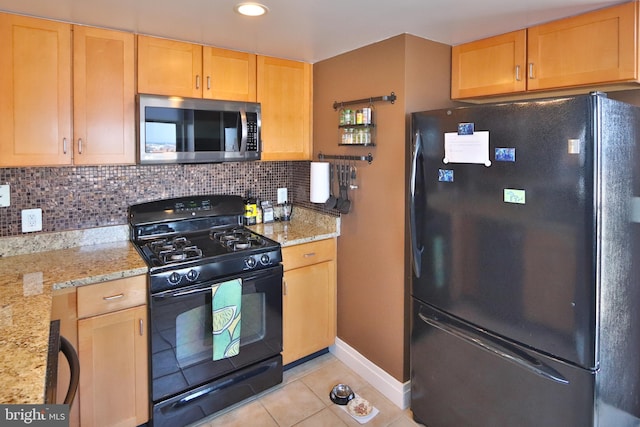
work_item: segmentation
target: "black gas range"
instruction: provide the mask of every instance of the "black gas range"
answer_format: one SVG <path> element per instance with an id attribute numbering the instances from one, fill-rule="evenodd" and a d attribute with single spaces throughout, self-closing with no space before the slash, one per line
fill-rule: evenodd
<path id="1" fill-rule="evenodd" d="M 282 381 L 282 257 L 279 243 L 255 233 L 241 224 L 245 206 L 241 197 L 228 195 L 209 195 L 160 200 L 129 206 L 129 222 L 132 241 L 149 267 L 149 304 L 151 396 L 151 425 L 156 426 L 182 426 L 199 420 L 217 411 L 277 384 Z M 237 279 L 242 283 L 239 353 L 231 357 L 213 360 L 212 287 Z"/>
<path id="2" fill-rule="evenodd" d="M 244 212 L 244 204 L 241 196 L 219 195 L 158 200 L 131 206 L 129 210 L 129 219 L 131 238 L 149 267 L 151 278 L 151 292 L 155 292 L 245 271 L 255 270 L 279 264 L 282 260 L 279 243 L 255 233 L 242 225 L 242 216 Z"/>

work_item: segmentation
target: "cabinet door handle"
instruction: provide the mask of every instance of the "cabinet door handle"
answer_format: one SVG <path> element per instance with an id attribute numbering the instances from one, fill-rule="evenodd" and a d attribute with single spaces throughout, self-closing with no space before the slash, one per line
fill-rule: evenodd
<path id="1" fill-rule="evenodd" d="M 285 280 L 283 280 L 283 295 L 286 296 L 287 294 L 287 285 Z"/>
<path id="2" fill-rule="evenodd" d="M 533 70 L 534 70 L 534 65 L 533 63 L 529 63 L 529 79 L 533 79 L 535 78 Z"/>
<path id="3" fill-rule="evenodd" d="M 210 90 L 211 88 L 211 77 L 209 76 L 207 76 L 207 90 Z"/>
<path id="4" fill-rule="evenodd" d="M 307 253 L 302 256 L 305 258 L 307 258 L 315 256 L 317 254 L 314 252 L 310 252 L 312 253 Z"/>
<path id="5" fill-rule="evenodd" d="M 200 76 L 198 75 L 196 75 L 196 89 L 200 89 Z"/>
<path id="6" fill-rule="evenodd" d="M 122 293 L 114 295 L 111 296 L 103 297 L 103 300 L 108 301 L 114 300 L 117 299 L 124 297 L 124 294 Z"/>
<path id="7" fill-rule="evenodd" d="M 78 141 L 78 154 L 82 154 L 82 148 L 83 142 L 81 138 L 79 138 Z"/>
<path id="8" fill-rule="evenodd" d="M 515 79 L 516 81 L 520 81 L 521 80 L 520 75 L 520 66 L 518 65 L 516 65 L 515 70 Z"/>
<path id="9" fill-rule="evenodd" d="M 63 138 L 63 154 L 67 154 L 67 139 L 65 138 Z"/>
<path id="10" fill-rule="evenodd" d="M 139 330 L 140 336 L 144 336 L 144 326 L 143 319 L 139 319 Z"/>

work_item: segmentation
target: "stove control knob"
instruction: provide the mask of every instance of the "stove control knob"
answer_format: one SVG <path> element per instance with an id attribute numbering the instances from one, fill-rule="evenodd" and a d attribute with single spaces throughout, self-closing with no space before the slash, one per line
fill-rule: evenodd
<path id="1" fill-rule="evenodd" d="M 193 281 L 197 279 L 199 275 L 198 271 L 191 269 L 186 274 L 186 276 L 189 281 Z"/>
<path id="2" fill-rule="evenodd" d="M 261 264 L 266 265 L 268 265 L 270 261 L 270 258 L 268 254 L 263 254 L 260 258 L 260 260 Z"/>
<path id="3" fill-rule="evenodd" d="M 168 280 L 171 284 L 177 284 L 180 282 L 181 278 L 180 274 L 176 272 L 174 272 L 169 275 Z"/>
<path id="4" fill-rule="evenodd" d="M 252 257 L 250 257 L 245 260 L 246 265 L 250 268 L 254 268 L 256 265 L 256 260 Z"/>

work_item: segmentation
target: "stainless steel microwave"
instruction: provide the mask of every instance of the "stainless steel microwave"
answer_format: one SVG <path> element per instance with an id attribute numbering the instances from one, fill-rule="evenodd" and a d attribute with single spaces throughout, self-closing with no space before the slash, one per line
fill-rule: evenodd
<path id="1" fill-rule="evenodd" d="M 261 156 L 261 107 L 259 103 L 186 98 L 141 94 L 137 97 L 139 164 L 188 163 L 208 163 L 259 160 Z"/>

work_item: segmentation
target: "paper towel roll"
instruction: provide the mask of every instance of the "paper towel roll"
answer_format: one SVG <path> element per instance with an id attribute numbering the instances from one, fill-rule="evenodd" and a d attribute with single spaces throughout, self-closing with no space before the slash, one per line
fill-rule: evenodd
<path id="1" fill-rule="evenodd" d="M 310 173 L 310 201 L 314 203 L 322 203 L 326 202 L 330 195 L 329 182 L 329 162 L 311 162 Z"/>

